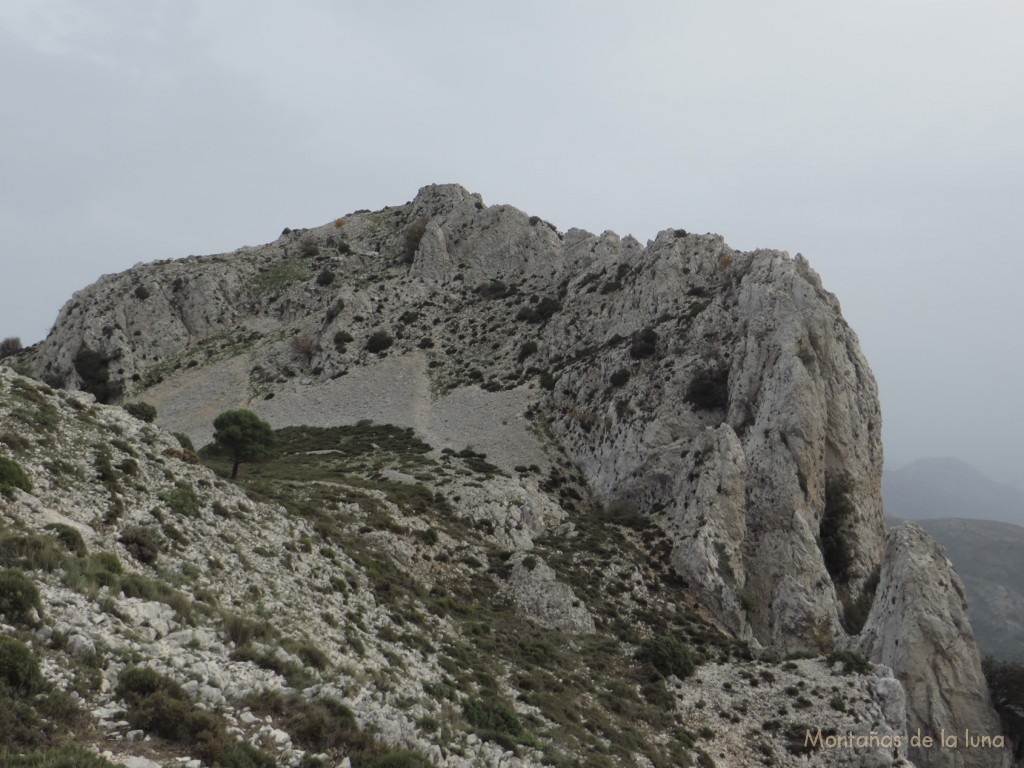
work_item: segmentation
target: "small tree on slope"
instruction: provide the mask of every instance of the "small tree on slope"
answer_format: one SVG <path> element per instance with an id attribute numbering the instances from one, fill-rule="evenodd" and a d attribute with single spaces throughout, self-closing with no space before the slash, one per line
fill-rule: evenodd
<path id="1" fill-rule="evenodd" d="M 242 409 L 223 412 L 214 421 L 214 442 L 230 456 L 233 462 L 231 479 L 236 479 L 240 463 L 266 460 L 274 456 L 274 436 L 269 424 L 261 420 L 251 411 Z"/>

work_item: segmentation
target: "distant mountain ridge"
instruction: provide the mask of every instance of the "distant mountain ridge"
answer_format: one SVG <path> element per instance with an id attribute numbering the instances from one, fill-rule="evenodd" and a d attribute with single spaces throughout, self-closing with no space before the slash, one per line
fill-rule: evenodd
<path id="1" fill-rule="evenodd" d="M 888 515 L 897 520 L 914 520 L 942 545 L 964 583 L 968 598 L 969 614 L 979 648 L 983 654 L 1006 659 L 1024 660 L 1024 571 L 1019 565 L 1024 546 L 1024 491 L 995 481 L 973 466 L 957 458 L 926 458 L 883 475 L 883 495 Z"/>
<path id="2" fill-rule="evenodd" d="M 961 518 L 999 521 L 1024 527 L 1024 490 L 994 481 L 976 468 L 957 458 L 943 457 L 921 459 L 894 471 L 886 471 L 883 475 L 883 493 L 887 513 L 900 519 L 921 520 L 945 518 Z"/>

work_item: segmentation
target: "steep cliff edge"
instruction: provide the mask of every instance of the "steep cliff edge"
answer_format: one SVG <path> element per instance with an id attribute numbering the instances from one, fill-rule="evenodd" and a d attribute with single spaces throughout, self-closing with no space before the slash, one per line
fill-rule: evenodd
<path id="1" fill-rule="evenodd" d="M 457 185 L 427 186 L 406 206 L 350 214 L 316 229 L 287 231 L 273 243 L 228 254 L 141 265 L 78 292 L 62 310 L 52 334 L 27 357 L 34 371 L 53 386 L 90 389 L 103 400 L 140 399 L 157 403 L 163 426 L 208 440 L 213 415 L 229 407 L 250 407 L 277 427 L 306 424 L 328 427 L 370 419 L 412 428 L 436 447 L 482 449 L 503 470 L 537 466 L 545 488 L 569 512 L 588 507 L 568 478 L 576 471 L 607 519 L 652 519 L 665 534 L 669 562 L 686 587 L 733 634 L 775 654 L 822 650 L 858 631 L 879 581 L 898 591 L 898 581 L 886 582 L 885 530 L 880 492 L 882 462 L 881 423 L 875 381 L 837 302 L 804 259 L 776 251 L 737 252 L 718 237 L 668 229 L 646 244 L 613 233 L 559 232 L 553 225 L 508 206 L 490 206 Z M 875 659 L 901 669 L 887 642 L 903 630 L 878 624 L 870 647 Z M 977 678 L 972 708 L 988 718 L 983 679 Z M 909 701 L 926 695 L 907 677 Z M 967 626 L 961 645 L 974 648 Z"/>
<path id="2" fill-rule="evenodd" d="M 941 547 L 918 525 L 905 523 L 889 532 L 877 596 L 860 638 L 861 648 L 867 657 L 890 666 L 908 691 L 907 714 L 909 731 L 939 737 L 939 728 L 957 740 L 948 746 L 910 749 L 909 755 L 917 764 L 944 768 L 1007 767 L 1011 763 L 1006 751 L 983 748 L 981 738 L 1001 733 L 1001 724 L 992 708 L 973 635 L 967 616 L 967 605 L 963 585 Z"/>

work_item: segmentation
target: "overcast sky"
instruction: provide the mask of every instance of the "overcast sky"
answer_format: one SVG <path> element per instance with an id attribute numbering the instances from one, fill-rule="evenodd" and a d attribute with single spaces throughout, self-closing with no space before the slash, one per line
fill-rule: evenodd
<path id="1" fill-rule="evenodd" d="M 1024 192 L 1024 3 L 951 0 L 635 2 L 369 2 L 217 0 L 0 0 L 0 260 L 0 337 L 18 335 L 26 344 L 42 339 L 73 290 L 137 262 L 225 251 L 274 239 L 284 227 L 316 226 L 352 210 L 404 203 L 428 182 L 459 182 L 492 203 L 509 203 L 558 224 L 649 238 L 668 227 L 722 233 L 734 248 L 773 247 L 805 255 L 839 297 L 880 383 L 888 466 L 925 456 L 957 455 L 1003 481 L 1024 477 L 1024 363 L 1021 356 Z"/>

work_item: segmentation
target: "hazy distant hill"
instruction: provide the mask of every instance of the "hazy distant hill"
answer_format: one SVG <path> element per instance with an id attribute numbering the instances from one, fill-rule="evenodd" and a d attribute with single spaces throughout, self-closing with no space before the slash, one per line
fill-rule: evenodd
<path id="1" fill-rule="evenodd" d="M 995 481 L 965 462 L 952 458 L 921 459 L 899 470 L 883 474 L 883 493 L 887 513 L 891 518 L 915 520 L 944 547 L 964 583 L 969 602 L 969 613 L 979 647 L 983 654 L 1024 660 L 1024 571 L 1019 566 L 1024 540 L 1024 491 Z"/>
<path id="2" fill-rule="evenodd" d="M 1021 555 L 1024 550 L 1024 528 L 1002 522 L 960 519 L 920 520 L 920 525 L 945 548 L 966 587 L 969 603 L 969 615 L 982 654 L 1024 660 L 1024 569 L 1020 568 Z"/>
<path id="3" fill-rule="evenodd" d="M 898 518 L 914 520 L 945 518 L 963 518 L 993 520 L 1024 526 L 1024 490 L 998 483 L 967 463 L 955 458 L 928 458 L 917 461 L 898 470 L 885 473 L 883 477 L 883 494 L 888 514 Z"/>

